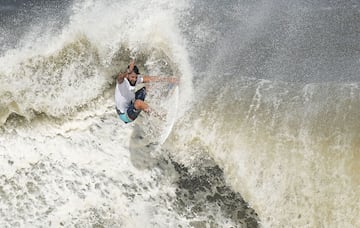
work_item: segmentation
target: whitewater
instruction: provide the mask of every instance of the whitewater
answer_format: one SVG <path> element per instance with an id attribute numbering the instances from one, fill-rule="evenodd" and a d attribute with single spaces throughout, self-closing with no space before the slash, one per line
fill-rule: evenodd
<path id="1" fill-rule="evenodd" d="M 51 1 L 19 0 L 0 3 L 0 175 L 0 227 L 263 227 L 360 227 L 360 75 L 360 28 L 360 4 L 356 2 L 328 1 L 303 2 L 279 0 L 269 1 L 194 1 L 182 0 L 126 1 L 104 0 Z M 135 58 L 142 74 L 165 76 L 176 75 L 180 78 L 174 123 L 166 132 L 151 132 L 158 127 L 147 114 L 142 114 L 134 123 L 125 124 L 116 116 L 114 99 L 115 79 L 118 73 L 125 70 L 131 58 Z M 152 107 L 160 108 L 159 86 L 151 85 L 147 100 Z M 158 137 L 168 135 L 155 145 L 148 140 Z"/>

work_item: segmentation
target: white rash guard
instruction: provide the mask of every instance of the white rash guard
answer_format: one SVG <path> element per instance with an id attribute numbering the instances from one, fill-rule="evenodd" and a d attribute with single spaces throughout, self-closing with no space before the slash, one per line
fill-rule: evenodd
<path id="1" fill-rule="evenodd" d="M 129 81 L 125 77 L 124 80 L 121 84 L 117 83 L 116 82 L 115 97 L 116 108 L 122 113 L 126 113 L 127 110 L 132 101 L 135 99 L 135 86 L 130 85 Z M 139 74 L 136 82 L 135 85 L 143 82 L 143 77 Z"/>

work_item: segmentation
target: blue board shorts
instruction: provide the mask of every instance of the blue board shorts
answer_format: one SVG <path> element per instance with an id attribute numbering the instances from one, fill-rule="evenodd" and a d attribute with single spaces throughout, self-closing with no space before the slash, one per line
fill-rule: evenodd
<path id="1" fill-rule="evenodd" d="M 120 119 L 125 123 L 129 123 L 133 121 L 137 118 L 141 111 L 142 110 L 137 110 L 134 106 L 134 102 L 131 102 L 131 103 L 126 111 L 126 113 L 121 113 L 120 110 L 116 109 L 117 112 Z M 146 88 L 144 87 L 140 89 L 135 93 L 135 100 L 139 99 L 143 101 L 145 100 L 146 94 Z"/>
<path id="2" fill-rule="evenodd" d="M 129 118 L 127 114 L 123 113 L 119 115 L 119 118 L 125 123 L 129 123 L 133 121 L 133 120 Z"/>

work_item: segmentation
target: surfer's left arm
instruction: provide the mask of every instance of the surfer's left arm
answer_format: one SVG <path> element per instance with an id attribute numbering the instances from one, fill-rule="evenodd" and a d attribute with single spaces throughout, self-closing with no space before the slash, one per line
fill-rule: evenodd
<path id="1" fill-rule="evenodd" d="M 165 82 L 174 84 L 178 84 L 179 83 L 179 79 L 178 78 L 174 76 L 168 77 L 155 76 L 143 75 L 142 78 L 143 76 L 143 81 L 144 83 L 155 82 Z"/>

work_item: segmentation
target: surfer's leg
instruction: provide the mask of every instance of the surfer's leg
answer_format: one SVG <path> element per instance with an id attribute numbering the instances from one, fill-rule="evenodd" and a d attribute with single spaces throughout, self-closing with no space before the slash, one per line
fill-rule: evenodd
<path id="1" fill-rule="evenodd" d="M 136 100 L 135 100 L 134 104 L 134 108 L 140 111 L 144 111 L 147 112 L 149 107 L 148 104 L 147 104 L 142 100 L 138 99 Z"/>
<path id="2" fill-rule="evenodd" d="M 136 101 L 132 103 L 128 109 L 127 112 L 128 117 L 132 120 L 135 120 L 137 118 L 141 111 L 149 112 L 149 106 L 143 101 L 139 99 L 138 100 L 134 100 Z"/>

